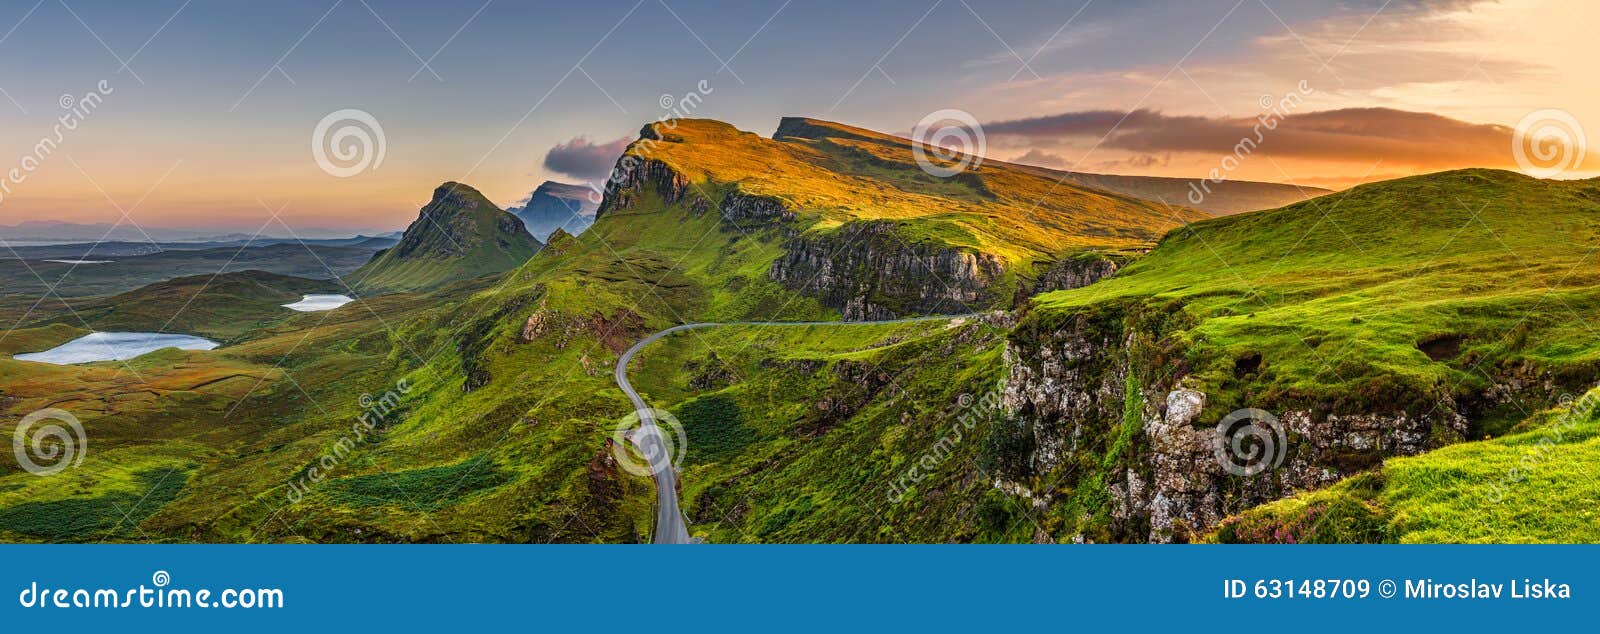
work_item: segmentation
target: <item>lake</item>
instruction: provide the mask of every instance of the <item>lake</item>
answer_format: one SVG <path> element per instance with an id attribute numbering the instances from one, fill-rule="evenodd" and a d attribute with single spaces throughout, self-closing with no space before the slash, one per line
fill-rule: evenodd
<path id="1" fill-rule="evenodd" d="M 314 312 L 332 310 L 355 300 L 347 295 L 327 294 L 307 294 L 298 302 L 283 305 L 284 307 L 301 312 Z"/>
<path id="2" fill-rule="evenodd" d="M 46 351 L 14 355 L 14 359 L 62 365 L 100 361 L 129 359 L 164 348 L 177 348 L 185 350 L 211 350 L 221 345 L 205 338 L 176 334 L 129 332 L 98 332 L 71 341 Z"/>

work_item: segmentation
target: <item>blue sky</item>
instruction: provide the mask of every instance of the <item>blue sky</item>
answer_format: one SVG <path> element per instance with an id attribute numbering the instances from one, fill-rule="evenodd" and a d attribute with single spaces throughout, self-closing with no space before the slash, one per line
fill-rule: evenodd
<path id="1" fill-rule="evenodd" d="M 1475 123 L 1498 123 L 1539 103 L 1419 98 L 1416 77 L 1386 77 L 1379 61 L 1363 61 L 1362 50 L 1418 39 L 1411 26 L 1473 3 L 1221 1 L 1167 2 L 820 1 L 768 2 L 519 2 L 511 0 L 432 2 L 384 0 L 192 1 L 7 0 L 0 8 L 0 30 L 16 25 L 0 44 L 0 141 L 21 153 L 50 129 L 61 94 L 82 94 L 106 79 L 116 92 L 34 175 L 0 203 L 0 224 L 43 218 L 110 222 L 143 197 L 132 218 L 155 225 L 256 226 L 270 207 L 298 223 L 396 229 L 410 219 L 436 183 L 460 179 L 509 204 L 554 174 L 541 165 L 549 148 L 582 135 L 598 143 L 624 137 L 659 115 L 662 94 L 683 95 L 704 80 L 713 90 L 696 113 L 768 135 L 783 115 L 814 116 L 892 132 L 908 131 L 928 111 L 949 107 L 965 109 L 987 122 L 1082 110 L 1147 108 L 1206 117 L 1254 117 L 1261 94 L 1281 94 L 1308 76 L 1323 86 L 1318 110 L 1373 105 L 1444 114 Z M 384 163 L 368 175 L 331 179 L 310 160 L 309 134 L 322 116 L 345 107 L 365 110 L 381 123 L 387 143 Z M 1128 153 L 1094 151 L 1063 141 L 1043 153 L 1084 168 L 1119 166 Z M 1521 61 L 1483 60 L 1488 74 L 1528 81 Z M 1021 138 L 993 148 L 1010 159 L 1045 142 Z M 1435 28 L 1438 50 L 1481 35 Z M 1165 169 L 1191 171 L 1205 162 L 1197 158 Z M 1288 171 L 1312 179 L 1309 164 Z"/>

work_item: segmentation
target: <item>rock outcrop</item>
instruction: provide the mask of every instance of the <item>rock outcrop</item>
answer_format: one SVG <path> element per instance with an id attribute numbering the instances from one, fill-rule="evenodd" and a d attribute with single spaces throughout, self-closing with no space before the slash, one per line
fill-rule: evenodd
<path id="1" fill-rule="evenodd" d="M 1045 264 L 1036 265 L 1037 275 L 1033 281 L 1019 288 L 1015 303 L 1020 306 L 1026 299 L 1045 292 L 1078 288 L 1086 286 L 1115 273 L 1124 263 L 1122 259 L 1090 253 L 1067 257 Z"/>
<path id="2" fill-rule="evenodd" d="M 880 320 L 915 314 L 960 313 L 976 311 L 988 306 L 990 286 L 1004 274 L 1004 265 L 998 257 L 989 254 L 909 243 L 895 233 L 895 224 L 885 221 L 861 221 L 847 224 L 833 232 L 815 237 L 799 237 L 786 245 L 787 251 L 769 270 L 769 278 L 795 291 L 817 296 L 826 305 L 840 310 L 846 320 Z"/>
<path id="3" fill-rule="evenodd" d="M 1235 448 L 1217 427 L 1227 413 L 1207 409 L 1207 394 L 1195 388 L 1183 362 L 1184 352 L 1169 334 L 1184 319 L 1177 311 L 1131 307 L 1082 311 L 1052 320 L 1027 319 L 1012 333 L 1005 353 L 1009 374 L 1004 402 L 1023 438 L 1007 446 L 1025 448 L 1026 455 L 1003 456 L 1012 462 L 994 486 L 1042 507 L 1062 503 L 1081 487 L 1100 487 L 1109 495 L 1100 508 L 1078 509 L 1105 518 L 1070 537 L 1091 540 L 1171 542 L 1199 538 L 1231 514 L 1256 505 L 1330 483 L 1380 463 L 1385 457 L 1416 454 L 1462 436 L 1468 424 L 1455 403 L 1447 400 L 1418 413 L 1377 402 L 1367 411 L 1315 411 L 1308 407 L 1288 407 L 1276 413 L 1278 439 L 1269 446 L 1247 443 Z M 1253 450 L 1262 451 L 1249 470 L 1241 462 Z"/>

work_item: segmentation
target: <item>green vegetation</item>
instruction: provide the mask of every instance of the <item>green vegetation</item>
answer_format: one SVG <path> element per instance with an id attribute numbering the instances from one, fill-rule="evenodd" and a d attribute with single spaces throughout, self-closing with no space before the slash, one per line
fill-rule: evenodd
<path id="1" fill-rule="evenodd" d="M 1600 306 L 1584 257 L 1600 240 L 1600 184 L 1539 182 L 1502 172 L 1464 171 L 1375 185 L 1277 210 L 1185 224 L 1201 215 L 1076 186 L 1000 163 L 944 181 L 922 173 L 902 140 L 817 121 L 774 142 L 715 122 L 685 121 L 628 151 L 671 169 L 638 187 L 616 188 L 593 228 L 576 237 L 557 232 L 542 249 L 475 190 L 447 183 L 402 240 L 354 275 L 364 297 L 334 312 L 282 315 L 273 307 L 316 283 L 259 274 L 223 276 L 180 316 L 182 329 L 227 340 L 216 352 L 162 351 L 129 361 L 48 367 L 0 356 L 0 422 L 46 406 L 67 409 L 83 420 L 96 448 L 79 468 L 51 478 L 0 470 L 0 539 L 378 542 L 632 542 L 649 538 L 654 483 L 618 468 L 609 442 L 631 406 L 611 381 L 618 354 L 647 334 L 675 324 L 703 321 L 838 319 L 824 301 L 773 282 L 773 266 L 797 244 L 875 219 L 893 224 L 891 238 L 936 251 L 983 252 L 1003 264 L 993 305 L 1010 305 L 1045 264 L 1090 253 L 1126 261 L 1174 226 L 1155 249 L 1103 282 L 1033 300 L 1014 331 L 1002 318 L 881 325 L 741 326 L 679 333 L 642 352 L 630 375 L 651 404 L 675 412 L 690 438 L 681 491 L 693 534 L 714 542 L 976 541 L 1013 542 L 1111 538 L 1112 487 L 1148 455 L 1140 414 L 1160 405 L 1149 388 L 1179 379 L 1207 393 L 1205 420 L 1240 406 L 1346 411 L 1422 407 L 1447 396 L 1477 408 L 1473 439 L 1517 426 L 1509 406 L 1471 400 L 1504 375 L 1558 387 L 1595 381 L 1598 349 L 1583 319 Z M 1500 468 L 1519 459 L 1517 435 L 1390 461 L 1378 471 L 1238 519 L 1218 539 L 1257 539 L 1283 529 L 1307 540 L 1563 539 L 1592 536 L 1574 525 L 1525 526 L 1532 510 L 1596 491 L 1509 496 L 1483 533 L 1464 533 L 1451 486 L 1490 486 Z M 1128 348 L 1074 367 L 1088 374 L 1125 360 L 1132 370 L 1106 385 L 1113 402 L 1058 474 L 1031 475 L 1028 458 L 1042 429 L 996 407 L 1007 345 L 1053 332 L 1070 321 Z M 92 325 L 140 327 L 185 301 L 194 279 L 76 304 Z M 85 332 L 72 316 L 54 312 L 0 338 L 0 354 L 44 349 Z M 1574 431 L 1528 483 L 1580 472 L 1593 431 Z M 780 201 L 796 218 L 723 218 L 724 203 L 756 196 Z M 20 315 L 29 308 L 0 300 L 0 315 Z M 126 518 L 107 514 L 148 494 Z"/>
<path id="2" fill-rule="evenodd" d="M 642 351 L 631 377 L 651 403 L 671 403 L 685 426 L 689 447 L 682 478 L 684 507 L 693 534 L 713 542 L 1028 541 L 1035 535 L 1029 509 L 1004 496 L 986 496 L 991 481 L 978 458 L 987 436 L 1004 420 L 997 407 L 1002 329 L 988 323 L 966 320 L 887 325 L 793 326 L 736 326 L 676 334 Z M 707 384 L 705 368 L 713 362 L 730 370 L 730 380 Z"/>
<path id="3" fill-rule="evenodd" d="M 332 502 L 344 506 L 361 507 L 394 504 L 414 510 L 437 510 L 473 493 L 501 485 L 510 479 L 508 475 L 479 457 L 459 464 L 397 472 L 353 477 L 336 480 L 329 493 Z"/>
<path id="4" fill-rule="evenodd" d="M 927 240 L 943 246 L 992 254 L 1011 264 L 1093 248 L 1142 248 L 1170 228 L 1209 216 L 1190 208 L 1170 206 L 1084 187 L 1001 162 L 987 163 L 950 178 L 936 178 L 924 172 L 916 162 L 909 140 L 825 121 L 785 119 L 776 142 L 712 120 L 676 120 L 672 125 L 654 124 L 665 141 L 634 143 L 628 154 L 647 160 L 660 161 L 704 189 L 713 184 L 736 184 L 741 193 L 776 198 L 800 212 L 799 224 L 813 232 L 832 231 L 845 222 L 891 220 L 912 243 Z"/>
<path id="5" fill-rule="evenodd" d="M 1489 388 L 1489 377 L 1501 372 L 1549 372 L 1556 382 L 1570 387 L 1592 383 L 1600 371 L 1600 341 L 1584 316 L 1600 310 L 1600 287 L 1584 266 L 1586 255 L 1600 240 L 1600 183 L 1540 181 L 1504 171 L 1463 170 L 1361 186 L 1348 192 L 1271 211 L 1232 216 L 1194 224 L 1169 234 L 1154 251 L 1098 285 L 1036 297 L 1030 328 L 1047 331 L 1074 315 L 1169 315 L 1163 337 L 1183 353 L 1188 382 L 1207 393 L 1206 420 L 1240 407 L 1308 408 L 1323 411 L 1368 411 L 1379 406 L 1427 411 L 1442 398 L 1465 398 Z M 1258 357 L 1259 371 L 1246 379 L 1235 375 L 1241 359 Z"/>
<path id="6" fill-rule="evenodd" d="M 498 274 L 519 267 L 543 246 L 525 231 L 521 220 L 501 210 L 475 189 L 459 183 L 448 182 L 437 188 L 430 203 L 422 208 L 418 219 L 409 226 L 398 244 L 382 251 L 349 277 L 353 285 L 365 293 L 433 290 L 453 282 Z"/>
<path id="7" fill-rule="evenodd" d="M 1328 488 L 1261 506 L 1224 521 L 1212 538 L 1221 542 L 1302 543 L 1400 542 L 1405 543 L 1509 543 L 1542 542 L 1593 543 L 1600 541 L 1600 512 L 1594 501 L 1600 498 L 1600 410 L 1594 407 L 1599 390 L 1576 402 L 1536 413 L 1517 425 L 1510 436 L 1449 446 L 1420 456 L 1389 459 L 1379 470 L 1350 478 Z"/>
<path id="8" fill-rule="evenodd" d="M 69 301 L 77 318 L 67 317 L 66 324 L 85 325 L 101 331 L 139 331 L 193 334 L 226 342 L 239 338 L 268 323 L 291 318 L 299 314 L 283 305 L 298 301 L 307 293 L 342 293 L 347 290 L 337 281 L 299 278 L 252 270 L 239 272 L 176 278 L 110 297 Z M 59 315 L 43 321 L 60 320 Z"/>
<path id="9" fill-rule="evenodd" d="M 57 297 L 70 298 L 113 295 L 178 277 L 201 276 L 248 271 L 262 271 L 288 276 L 317 279 L 347 276 L 373 257 L 374 248 L 292 243 L 248 248 L 226 247 L 197 250 L 172 250 L 144 255 L 90 257 L 96 260 L 110 260 L 105 264 L 71 264 L 38 260 L 0 259 L 0 302 L 25 300 L 24 309 L 46 296 L 29 316 L 60 314 L 64 309 Z M 9 314 L 4 305 L 0 303 L 0 314 Z M 19 313 L 7 323 L 15 323 Z"/>

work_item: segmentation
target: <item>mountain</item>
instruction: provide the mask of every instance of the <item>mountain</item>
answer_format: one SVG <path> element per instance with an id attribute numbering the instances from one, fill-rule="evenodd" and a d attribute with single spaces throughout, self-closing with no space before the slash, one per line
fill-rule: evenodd
<path id="1" fill-rule="evenodd" d="M 593 223 L 595 211 L 598 207 L 599 193 L 586 186 L 546 181 L 533 191 L 521 207 L 508 208 L 506 211 L 522 219 L 530 234 L 540 241 L 546 241 L 552 232 L 559 228 L 572 235 L 579 234 Z"/>
<path id="2" fill-rule="evenodd" d="M 1460 170 L 1357 186 L 1332 205 L 1311 200 L 1275 210 L 1218 218 L 1171 232 L 1152 252 L 1092 287 L 1039 295 L 1009 336 L 1006 399 L 1019 417 L 1008 446 L 1019 447 L 996 468 L 1019 497 L 1051 500 L 1041 511 L 1074 519 L 1062 531 L 1098 541 L 1179 541 L 1203 539 L 1226 517 L 1250 507 L 1364 473 L 1393 459 L 1525 428 L 1528 415 L 1591 388 L 1600 372 L 1600 346 L 1584 316 L 1600 311 L 1600 280 L 1585 272 L 1588 255 L 1600 244 L 1594 225 L 1600 202 L 1600 181 L 1543 181 L 1499 170 Z M 1411 482 L 1451 483 L 1465 493 L 1396 526 L 1400 533 L 1430 527 L 1426 541 L 1471 541 L 1494 531 L 1538 531 L 1506 513 L 1495 527 L 1473 513 L 1491 483 L 1457 477 L 1503 469 L 1423 460 L 1394 464 L 1442 465 L 1436 475 L 1406 474 Z M 1240 478 L 1215 457 L 1215 425 L 1245 407 L 1271 412 L 1283 431 L 1272 449 L 1281 466 Z M 1309 538 L 1325 505 L 1303 505 L 1290 537 Z M 1452 459 L 1506 454 L 1500 448 L 1455 451 Z M 1109 496 L 1095 499 L 1070 492 L 1082 486 L 1104 487 Z M 1258 539 L 1253 523 L 1230 532 L 1229 539 Z M 1103 424 L 1111 419 L 1127 421 L 1124 430 Z M 1072 363 L 1055 360 L 1062 350 L 1071 351 Z"/>
<path id="3" fill-rule="evenodd" d="M 1167 177 L 1115 175 L 1075 172 L 1023 165 L 1021 169 L 1032 169 L 1053 178 L 1060 178 L 1083 186 L 1111 191 L 1154 201 L 1191 206 L 1214 215 L 1221 216 L 1280 207 L 1334 192 L 1326 189 L 1299 185 L 1233 180 L 1214 182 L 1198 179 Z"/>
<path id="4" fill-rule="evenodd" d="M 520 266 L 541 248 L 542 244 L 529 235 L 519 219 L 501 210 L 475 189 L 459 183 L 447 182 L 435 189 L 431 200 L 394 246 L 379 252 L 349 278 L 358 289 L 373 292 L 426 290 L 452 282 L 500 273 Z"/>
<path id="5" fill-rule="evenodd" d="M 1600 278 L 1587 274 L 1585 255 L 1599 246 L 1600 181 L 1552 182 L 1480 169 L 1358 186 L 1333 202 L 1313 199 L 1272 210 L 1219 218 L 1067 182 L 998 162 L 940 179 L 920 169 L 906 140 L 810 119 L 769 140 L 712 120 L 652 123 L 624 155 L 592 228 L 575 237 L 562 230 L 492 286 L 438 283 L 426 292 L 364 297 L 364 307 L 252 327 L 213 353 L 161 353 L 132 363 L 151 389 L 129 393 L 118 367 L 37 367 L 0 356 L 0 417 L 66 402 L 121 457 L 46 479 L 0 472 L 0 538 L 74 540 L 470 542 L 637 542 L 651 539 L 654 486 L 616 431 L 633 408 L 611 374 L 623 352 L 652 333 L 685 322 L 757 322 L 674 334 L 645 347 L 625 370 L 651 405 L 674 414 L 684 435 L 679 497 L 692 536 L 714 542 L 1038 542 L 1348 540 L 1546 539 L 1593 535 L 1580 516 L 1532 527 L 1527 511 L 1594 497 L 1593 484 L 1561 482 L 1592 462 L 1592 421 L 1575 428 L 1505 509 L 1471 514 L 1525 444 L 1549 427 L 1545 409 L 1600 379 L 1600 344 L 1583 321 L 1600 310 Z M 373 261 L 367 273 L 458 280 L 470 250 L 425 234 L 435 218 L 481 248 L 523 228 L 465 186 L 445 185 L 398 244 Z M 1284 430 L 1280 469 L 1234 476 L 1216 455 L 1217 422 L 1246 407 L 1272 412 Z M 71 315 L 9 335 L 4 350 L 36 352 L 77 335 Z M 924 322 L 863 324 L 859 320 L 935 313 L 977 313 Z M 120 533 L 121 509 L 143 497 L 154 505 Z M 169 489 L 146 483 L 154 470 L 176 474 Z M 126 484 L 112 492 L 93 485 L 110 477 Z M 331 454 L 339 464 L 306 477 Z M 351 438 L 354 420 L 377 421 Z"/>
<path id="6" fill-rule="evenodd" d="M 1193 207 L 1214 215 L 1228 215 L 1241 212 L 1275 208 L 1333 192 L 1320 188 L 1273 183 L 1228 180 L 1218 183 L 1195 179 L 1164 177 L 1114 175 L 1067 171 L 999 161 L 985 158 L 983 164 L 1042 176 L 1052 180 L 1173 206 Z M 814 119 L 790 117 L 783 119 L 774 135 L 778 139 L 831 139 L 884 144 L 891 146 L 907 146 L 911 140 L 863 129 Z"/>
<path id="7" fill-rule="evenodd" d="M 1009 306 L 1017 296 L 1088 282 L 1115 269 L 1119 260 L 1146 247 L 1168 229 L 1208 217 L 1205 213 L 1056 181 L 1005 163 L 985 163 L 943 179 L 920 168 L 910 141 L 844 125 L 807 119 L 785 119 L 772 140 L 717 121 L 687 119 L 648 125 L 622 158 L 597 215 L 647 213 L 666 208 L 683 208 L 696 217 L 714 212 L 724 231 L 779 230 L 772 243 L 780 252 L 763 275 L 793 292 L 811 296 L 853 320 Z"/>

